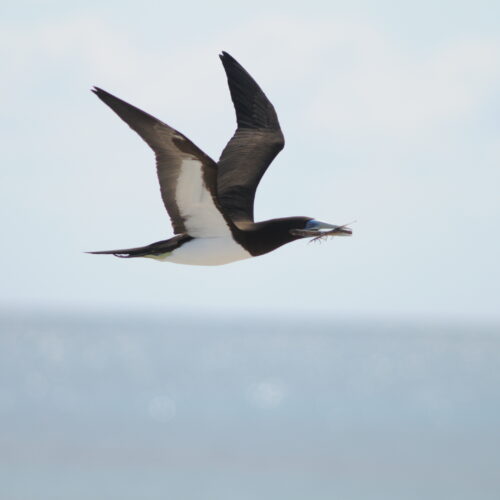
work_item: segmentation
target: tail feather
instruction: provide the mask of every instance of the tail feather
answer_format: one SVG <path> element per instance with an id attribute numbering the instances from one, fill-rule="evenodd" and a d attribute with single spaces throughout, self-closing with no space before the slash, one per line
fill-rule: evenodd
<path id="1" fill-rule="evenodd" d="M 117 257 L 123 258 L 142 257 L 149 255 L 158 255 L 160 252 L 152 252 L 150 246 L 132 248 L 128 249 L 112 250 L 100 251 L 96 251 L 84 252 L 90 254 L 102 254 L 113 255 Z"/>
<path id="2" fill-rule="evenodd" d="M 126 249 L 112 250 L 98 251 L 84 252 L 90 254 L 98 254 L 113 255 L 117 257 L 126 258 L 156 256 L 171 252 L 193 238 L 186 234 L 181 234 L 169 239 L 153 243 L 145 246 Z"/>

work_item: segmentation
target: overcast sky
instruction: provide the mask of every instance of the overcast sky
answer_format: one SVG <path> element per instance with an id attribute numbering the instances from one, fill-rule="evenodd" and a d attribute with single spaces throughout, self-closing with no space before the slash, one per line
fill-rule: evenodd
<path id="1" fill-rule="evenodd" d="M 0 173 L 1 226 L 0 299 L 3 305 L 65 309 L 84 308 L 175 311 L 255 314 L 291 311 L 295 314 L 412 316 L 500 320 L 500 200 L 500 42 L 498 2 L 360 1 L 342 2 L 182 2 L 18 2 L 15 7 L 2 7 L 0 18 L 2 159 Z M 172 235 L 159 193 L 151 150 L 88 90 L 96 84 L 178 128 L 216 160 L 235 128 L 235 118 L 222 67 L 217 56 L 222 49 L 230 52 L 256 79 L 276 107 L 288 144 L 263 179 L 256 198 L 257 219 L 303 214 L 340 225 L 356 219 L 353 238 L 334 239 L 322 244 L 294 243 L 262 257 L 220 267 L 191 267 L 140 259 L 127 260 L 87 255 L 83 251 L 144 245 Z"/>

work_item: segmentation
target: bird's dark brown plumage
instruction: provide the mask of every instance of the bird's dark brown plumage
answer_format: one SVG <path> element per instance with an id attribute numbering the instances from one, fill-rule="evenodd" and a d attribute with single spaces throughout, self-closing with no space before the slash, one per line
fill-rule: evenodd
<path id="1" fill-rule="evenodd" d="M 186 233 L 185 221 L 179 210 L 175 194 L 181 164 L 184 159 L 194 158 L 203 163 L 204 179 L 207 188 L 216 202 L 216 183 L 217 167 L 214 161 L 209 157 L 185 136 L 178 131 L 149 114 L 101 89 L 94 86 L 93 92 L 135 131 L 154 151 L 156 158 L 157 172 L 162 198 L 166 209 L 169 214 L 175 234 Z"/>
<path id="2" fill-rule="evenodd" d="M 284 139 L 274 107 L 256 82 L 242 66 L 231 56 L 224 51 L 220 57 L 227 75 L 228 83 L 237 118 L 237 130 L 223 151 L 218 163 L 217 188 L 217 195 L 220 204 L 233 221 L 254 221 L 253 211 L 256 189 L 263 175 L 275 157 L 284 148 Z"/>

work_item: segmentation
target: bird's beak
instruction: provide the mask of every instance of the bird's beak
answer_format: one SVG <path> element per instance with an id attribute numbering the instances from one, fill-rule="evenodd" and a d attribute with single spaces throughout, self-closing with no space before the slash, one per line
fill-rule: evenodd
<path id="1" fill-rule="evenodd" d="M 352 236 L 352 229 L 346 226 L 349 224 L 343 225 L 335 225 L 319 221 L 313 220 L 308 223 L 305 229 L 294 229 L 290 230 L 290 233 L 295 236 L 304 237 L 311 237 L 318 238 L 330 236 Z"/>

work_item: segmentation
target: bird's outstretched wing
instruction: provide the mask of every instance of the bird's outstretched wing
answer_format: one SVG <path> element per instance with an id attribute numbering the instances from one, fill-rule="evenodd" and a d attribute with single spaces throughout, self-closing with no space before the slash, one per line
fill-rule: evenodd
<path id="1" fill-rule="evenodd" d="M 230 233 L 230 220 L 225 218 L 216 199 L 217 164 L 181 133 L 152 116 L 99 88 L 95 87 L 92 91 L 135 131 L 155 151 L 157 171 L 163 202 L 169 214 L 175 234 L 186 233 L 194 237 L 208 237 L 223 236 Z"/>
<path id="2" fill-rule="evenodd" d="M 284 146 L 284 139 L 275 110 L 273 106 L 255 81 L 243 67 L 231 56 L 223 51 L 220 57 L 227 75 L 228 83 L 237 118 L 237 130 L 223 151 L 218 163 L 217 188 L 217 194 L 218 200 L 225 212 L 234 221 L 253 221 L 253 208 L 256 189 L 261 178 L 272 161 Z"/>

